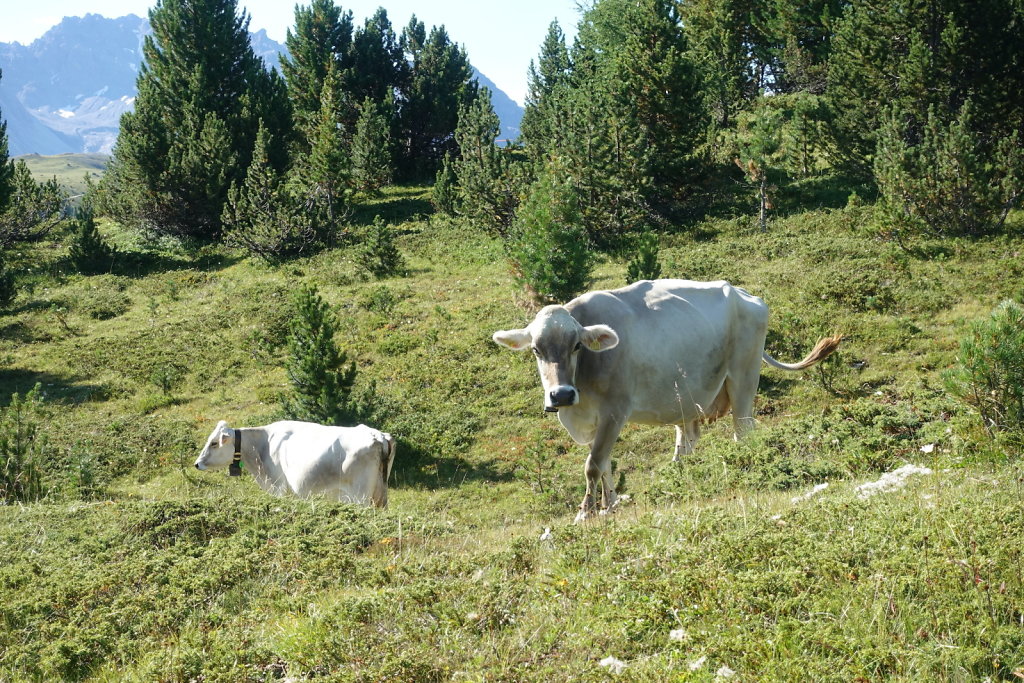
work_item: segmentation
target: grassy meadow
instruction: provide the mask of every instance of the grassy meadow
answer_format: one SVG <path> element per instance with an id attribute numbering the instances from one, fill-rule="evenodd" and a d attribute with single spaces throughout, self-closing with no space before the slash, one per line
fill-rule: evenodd
<path id="1" fill-rule="evenodd" d="M 94 182 L 99 180 L 110 159 L 108 154 L 91 153 L 69 154 L 51 155 L 28 154 L 16 158 L 15 161 L 24 161 L 37 182 L 43 182 L 54 178 L 73 195 L 78 195 L 86 191 L 86 175 Z"/>
<path id="2" fill-rule="evenodd" d="M 910 254 L 872 232 L 872 208 L 831 177 L 793 185 L 766 232 L 758 231 L 747 206 L 712 205 L 661 241 L 663 276 L 729 280 L 766 299 L 773 312 L 767 347 L 779 360 L 797 361 L 821 335 L 839 331 L 848 337 L 835 357 L 803 375 L 764 369 L 756 408 L 759 427 L 748 441 L 733 443 L 729 419 L 706 428 L 694 454 L 675 467 L 672 428 L 627 426 L 614 452 L 619 491 L 631 497 L 615 514 L 575 526 L 586 453 L 543 408 L 533 359 L 498 348 L 490 334 L 527 323 L 533 312 L 513 281 L 498 239 L 430 215 L 429 188 L 395 187 L 356 215 L 355 232 L 381 213 L 396 229 L 409 274 L 377 281 L 363 271 L 356 242 L 274 268 L 222 247 L 148 243 L 108 222 L 100 230 L 120 251 L 111 273 L 87 277 L 70 272 L 62 234 L 9 255 L 21 293 L 0 320 L 0 405 L 39 384 L 45 398 L 34 417 L 46 439 L 46 499 L 0 507 L 0 681 L 69 680 L 127 681 L 407 681 L 1016 680 L 1024 676 L 1024 479 L 1019 450 L 987 437 L 977 416 L 945 391 L 940 373 L 954 363 L 959 336 L 1005 298 L 1024 299 L 1024 219 L 1014 215 L 1005 234 L 983 239 L 924 242 Z M 357 390 L 374 396 L 374 425 L 399 437 L 388 509 L 374 510 L 318 501 L 270 498 L 249 478 L 195 470 L 191 465 L 217 420 L 250 427 L 278 419 L 291 291 L 313 283 L 342 320 L 338 343 L 358 364 Z M 898 490 L 865 497 L 855 487 L 907 463 L 930 468 Z M 594 288 L 625 285 L 625 263 L 609 257 L 596 268 Z"/>

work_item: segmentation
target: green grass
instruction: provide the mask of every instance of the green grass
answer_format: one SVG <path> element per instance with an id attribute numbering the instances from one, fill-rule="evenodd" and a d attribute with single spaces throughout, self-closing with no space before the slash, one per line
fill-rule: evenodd
<path id="1" fill-rule="evenodd" d="M 94 153 L 84 154 L 77 154 L 44 155 L 32 154 L 16 157 L 16 160 L 23 161 L 27 164 L 34 178 L 39 182 L 54 178 L 74 195 L 81 194 L 87 188 L 84 178 L 87 174 L 93 182 L 98 181 L 109 162 L 109 155 Z"/>
<path id="2" fill-rule="evenodd" d="M 756 408 L 760 427 L 745 443 L 733 443 L 727 420 L 709 427 L 682 467 L 671 464 L 673 429 L 628 426 L 614 452 L 619 489 L 632 497 L 616 514 L 579 527 L 571 523 L 583 491 L 583 451 L 542 408 L 535 364 L 490 342 L 492 331 L 525 324 L 531 315 L 494 238 L 430 216 L 425 188 L 393 188 L 355 218 L 361 227 L 378 211 L 393 221 L 409 274 L 385 280 L 368 280 L 351 245 L 272 269 L 214 245 L 191 252 L 169 243 L 149 246 L 110 222 L 99 228 L 121 252 L 112 274 L 85 277 L 68 271 L 63 237 L 10 254 L 21 294 L 0 320 L 0 405 L 39 382 L 46 397 L 46 500 L 0 508 L 0 680 L 275 680 L 305 677 L 329 680 L 606 680 L 615 676 L 598 663 L 611 655 L 626 663 L 621 680 L 710 680 L 726 665 L 742 680 L 1012 680 L 1024 664 L 1024 524 L 1019 453 L 987 440 L 975 416 L 943 391 L 940 372 L 953 363 L 958 335 L 1004 298 L 1024 296 L 1019 235 L 926 244 L 913 256 L 872 237 L 870 207 L 830 208 L 836 188 L 824 182 L 821 203 L 804 187 L 806 210 L 794 209 L 761 234 L 748 217 L 707 219 L 661 240 L 665 277 L 727 278 L 767 300 L 773 311 L 768 350 L 793 361 L 826 332 L 849 336 L 836 359 L 800 376 L 765 370 Z M 340 313 L 339 343 L 358 363 L 357 391 L 375 385 L 375 424 L 400 439 L 387 510 L 268 497 L 251 480 L 191 469 L 202 442 L 220 418 L 238 425 L 262 424 L 278 417 L 290 293 L 303 282 L 313 284 Z M 900 491 L 860 500 L 853 487 L 909 461 L 934 469 Z M 625 262 L 604 260 L 596 270 L 596 288 L 624 285 Z M 805 501 L 792 498 L 826 480 L 830 488 Z"/>

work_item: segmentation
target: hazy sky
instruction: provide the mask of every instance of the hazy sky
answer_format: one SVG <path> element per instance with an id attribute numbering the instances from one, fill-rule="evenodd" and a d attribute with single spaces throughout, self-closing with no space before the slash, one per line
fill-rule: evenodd
<path id="1" fill-rule="evenodd" d="M 428 0 L 350 0 L 337 3 L 353 13 L 357 26 L 380 6 L 384 6 L 395 29 L 400 32 L 414 13 L 429 28 L 433 25 L 445 25 L 451 39 L 465 47 L 473 64 L 511 97 L 522 103 L 526 90 L 526 73 L 530 60 L 535 58 L 550 22 L 556 18 L 568 36 L 574 36 L 578 15 L 576 0 Z M 80 16 L 93 12 L 110 18 L 133 14 L 145 17 L 156 0 L 3 0 L 0 12 L 0 42 L 31 43 L 66 16 Z M 271 38 L 283 43 L 286 30 L 293 25 L 295 1 L 291 0 L 239 0 L 239 6 L 245 8 L 251 16 L 250 30 L 265 29 Z M 308 6 L 308 0 L 299 3 Z"/>

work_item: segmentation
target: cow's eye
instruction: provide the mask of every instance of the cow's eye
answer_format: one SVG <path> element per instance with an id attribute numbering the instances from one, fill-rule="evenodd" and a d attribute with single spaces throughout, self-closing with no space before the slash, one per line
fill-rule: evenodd
<path id="1" fill-rule="evenodd" d="M 574 347 L 574 352 L 578 352 L 582 348 L 582 344 L 581 342 L 577 342 Z"/>
<path id="2" fill-rule="evenodd" d="M 539 357 L 540 355 L 540 353 L 537 347 L 531 347 L 531 349 L 534 355 Z"/>

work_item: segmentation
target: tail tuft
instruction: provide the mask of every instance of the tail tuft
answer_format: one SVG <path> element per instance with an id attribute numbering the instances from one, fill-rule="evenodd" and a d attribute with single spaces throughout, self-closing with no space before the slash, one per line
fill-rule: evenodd
<path id="1" fill-rule="evenodd" d="M 836 351 L 843 339 L 842 335 L 836 335 L 822 338 L 805 358 L 799 362 L 794 364 L 787 364 L 776 360 L 765 352 L 762 357 L 764 361 L 770 365 L 779 369 L 790 371 L 797 371 L 805 369 L 823 360 Z"/>

